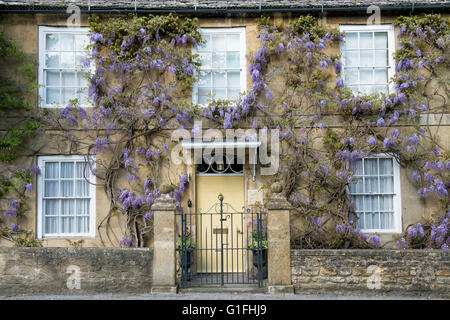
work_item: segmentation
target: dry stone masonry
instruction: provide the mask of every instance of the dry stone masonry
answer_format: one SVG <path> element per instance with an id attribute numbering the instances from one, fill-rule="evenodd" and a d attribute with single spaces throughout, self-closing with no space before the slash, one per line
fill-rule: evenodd
<path id="1" fill-rule="evenodd" d="M 379 295 L 389 293 L 423 295 L 432 295 L 450 298 L 450 256 L 447 250 L 303 250 L 293 249 L 291 253 L 291 261 L 292 279 L 296 293 L 309 293 L 366 294 Z"/>

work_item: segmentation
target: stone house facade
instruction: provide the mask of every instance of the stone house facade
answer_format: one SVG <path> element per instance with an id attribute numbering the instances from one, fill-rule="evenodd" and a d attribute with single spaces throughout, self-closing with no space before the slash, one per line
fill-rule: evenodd
<path id="1" fill-rule="evenodd" d="M 388 64 L 379 68 L 381 76 L 375 85 L 372 80 L 350 79 L 346 85 L 361 90 L 371 90 L 372 85 L 383 91 L 390 90 L 388 80 L 394 73 L 394 61 L 392 55 L 396 46 L 395 37 L 398 31 L 392 24 L 398 15 L 422 12 L 436 12 L 447 16 L 450 5 L 448 1 L 285 1 L 87 1 L 81 3 L 74 1 L 34 1 L 32 5 L 27 1 L 16 0 L 12 1 L 0 1 L 0 23 L 6 37 L 14 39 L 27 56 L 37 61 L 36 74 L 41 86 L 36 91 L 36 101 L 42 108 L 52 108 L 67 102 L 75 96 L 82 101 L 87 97 L 77 90 L 86 86 L 86 82 L 76 71 L 77 65 L 85 53 L 83 48 L 88 34 L 87 19 L 91 16 L 106 17 L 136 12 L 140 14 L 164 14 L 171 12 L 181 15 L 198 17 L 200 25 L 208 41 L 206 49 L 198 49 L 205 57 L 224 55 L 225 61 L 204 61 L 211 64 L 200 82 L 193 87 L 192 103 L 204 103 L 209 93 L 220 97 L 232 99 L 251 86 L 247 56 L 254 54 L 260 44 L 257 38 L 257 18 L 262 14 L 270 16 L 276 21 L 288 23 L 302 13 L 311 13 L 319 16 L 324 24 L 337 28 L 360 39 L 357 48 L 362 46 L 363 36 L 376 37 L 385 45 L 385 51 L 379 53 L 388 57 Z M 83 157 L 71 154 L 67 145 L 59 145 L 49 140 L 41 139 L 32 143 L 37 153 L 25 155 L 19 159 L 25 166 L 38 165 L 44 173 L 35 181 L 25 224 L 46 247 L 68 246 L 68 241 L 83 240 L 86 247 L 102 247 L 97 226 L 105 217 L 109 201 L 102 186 L 89 185 L 83 181 L 82 167 Z M 213 204 L 220 192 L 236 207 L 247 207 L 264 201 L 263 179 L 256 173 L 252 165 L 247 165 L 230 175 L 211 175 L 206 172 L 199 172 L 195 166 L 179 167 L 173 170 L 189 173 L 190 183 L 182 202 L 184 210 L 188 211 L 187 200 L 192 200 L 194 208 L 206 208 Z M 389 177 L 388 187 L 392 202 L 387 209 L 390 222 L 363 226 L 369 233 L 378 232 L 384 242 L 392 241 L 392 236 L 401 233 L 405 227 L 430 214 L 436 206 L 436 199 L 419 200 L 409 169 L 401 168 L 393 157 L 381 157 L 370 164 L 375 166 L 380 176 Z M 431 128 L 439 128 L 438 135 L 442 137 L 442 144 L 449 150 L 449 117 L 446 113 L 441 120 L 430 114 L 421 120 Z M 69 15 L 66 10 L 67 5 L 80 5 L 80 27 L 66 26 Z M 381 8 L 379 25 L 367 24 L 368 17 L 367 8 L 374 3 Z M 111 226 L 114 231 L 120 233 L 122 222 L 119 217 L 114 217 Z M 222 63 L 228 63 L 228 70 L 214 78 Z M 330 116 L 328 125 L 336 127 L 341 126 Z M 72 194 L 71 200 L 64 204 L 64 192 Z M 60 186 L 60 196 L 52 197 L 56 185 Z M 383 211 L 378 209 L 373 212 L 382 219 Z M 372 69 L 377 66 L 370 58 L 367 62 Z M 66 218 L 63 213 L 65 207 L 69 212 Z M 367 50 L 377 51 L 378 47 L 371 47 Z M 380 197 L 382 192 L 371 190 Z M 0 240 L 1 245 L 9 244 Z M 295 216 L 290 221 L 295 224 Z"/>

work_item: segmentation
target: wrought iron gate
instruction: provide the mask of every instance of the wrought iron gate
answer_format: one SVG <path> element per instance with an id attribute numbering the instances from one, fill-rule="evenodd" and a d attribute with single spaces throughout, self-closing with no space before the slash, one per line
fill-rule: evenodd
<path id="1" fill-rule="evenodd" d="M 198 285 L 252 284 L 256 284 L 260 287 L 263 287 L 264 272 L 267 261 L 267 242 L 263 225 L 263 208 L 256 207 L 239 211 L 235 210 L 232 206 L 225 202 L 221 193 L 218 198 L 219 202 L 214 205 L 206 212 L 191 212 L 191 201 L 188 201 L 189 213 L 182 212 L 177 215 L 181 228 L 177 245 L 177 250 L 179 254 L 179 264 L 181 271 L 181 279 L 180 283 L 182 287 Z"/>

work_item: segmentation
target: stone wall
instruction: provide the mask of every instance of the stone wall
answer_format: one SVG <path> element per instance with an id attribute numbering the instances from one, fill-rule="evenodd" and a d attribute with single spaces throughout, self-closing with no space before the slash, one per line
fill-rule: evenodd
<path id="1" fill-rule="evenodd" d="M 34 294 L 79 294 L 102 293 L 149 293 L 152 285 L 152 271 L 153 249 L 86 248 L 32 248 L 0 247 L 0 296 L 9 295 Z"/>
<path id="2" fill-rule="evenodd" d="M 293 249 L 291 253 L 291 261 L 292 279 L 296 293 L 309 293 L 366 294 L 381 294 L 394 293 L 421 295 L 428 295 L 446 297 L 450 297 L 450 253 L 445 250 L 303 250 Z"/>

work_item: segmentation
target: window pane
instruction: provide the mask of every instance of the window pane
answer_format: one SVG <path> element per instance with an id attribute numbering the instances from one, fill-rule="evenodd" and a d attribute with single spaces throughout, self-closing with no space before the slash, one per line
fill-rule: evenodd
<path id="1" fill-rule="evenodd" d="M 373 74 L 372 69 L 364 69 L 360 70 L 360 83 L 363 84 L 372 84 L 373 82 L 373 77 L 372 79 Z"/>
<path id="2" fill-rule="evenodd" d="M 383 86 L 378 85 L 376 86 L 375 87 L 375 91 L 378 93 L 386 93 L 386 94 L 388 93 L 388 89 L 387 85 L 383 85 Z"/>
<path id="3" fill-rule="evenodd" d="M 364 174 L 367 175 L 377 175 L 378 173 L 378 168 L 377 159 L 365 159 L 364 162 Z"/>
<path id="4" fill-rule="evenodd" d="M 90 199 L 78 199 L 80 200 L 76 200 L 76 214 L 79 215 L 89 215 L 90 213 Z"/>
<path id="5" fill-rule="evenodd" d="M 46 50 L 56 51 L 59 50 L 58 34 L 54 34 L 48 33 L 50 34 L 46 34 Z"/>
<path id="6" fill-rule="evenodd" d="M 51 234 L 58 233 L 58 217 L 46 217 L 45 220 L 45 225 L 44 229 L 46 234 Z"/>
<path id="7" fill-rule="evenodd" d="M 83 68 L 83 64 L 87 57 L 84 53 L 76 53 L 75 56 L 75 65 L 79 68 Z"/>
<path id="8" fill-rule="evenodd" d="M 365 85 L 367 86 L 361 86 L 359 87 L 359 91 L 361 94 L 365 94 L 366 95 L 374 93 L 374 88 L 375 90 L 374 86 L 370 85 L 370 86 Z"/>
<path id="9" fill-rule="evenodd" d="M 356 84 L 359 82 L 358 77 L 358 70 L 356 69 L 345 69 L 345 80 L 344 80 L 346 85 Z"/>
<path id="10" fill-rule="evenodd" d="M 239 52 L 227 52 L 227 68 L 240 68 L 240 56 Z"/>
<path id="11" fill-rule="evenodd" d="M 213 53 L 212 62 L 212 68 L 225 68 L 226 66 L 226 56 L 224 52 L 217 53 L 215 52 Z"/>
<path id="12" fill-rule="evenodd" d="M 371 50 L 361 50 L 360 53 L 360 67 L 371 67 L 374 65 L 373 60 L 373 51 Z"/>
<path id="13" fill-rule="evenodd" d="M 202 51 L 210 51 L 212 46 L 211 39 L 211 35 L 206 33 L 202 33 L 202 39 L 207 43 L 203 44 L 198 44 L 197 46 L 197 50 Z"/>
<path id="14" fill-rule="evenodd" d="M 75 215 L 75 200 L 61 200 L 61 215 Z"/>
<path id="15" fill-rule="evenodd" d="M 351 193 L 363 193 L 363 178 L 361 177 L 357 178 L 355 178 L 356 182 L 357 183 L 351 183 L 350 186 Z"/>
<path id="16" fill-rule="evenodd" d="M 60 86 L 60 75 L 59 71 L 46 71 L 46 85 L 49 86 Z"/>
<path id="17" fill-rule="evenodd" d="M 204 104 L 206 105 L 210 99 L 211 98 L 207 95 L 210 95 L 211 92 L 209 88 L 198 88 L 198 104 Z"/>
<path id="18" fill-rule="evenodd" d="M 75 50 L 80 51 L 86 51 L 86 47 L 88 44 L 89 40 L 87 35 L 85 34 L 76 34 L 75 37 Z"/>
<path id="19" fill-rule="evenodd" d="M 73 178 L 74 170 L 74 163 L 72 162 L 61 162 L 61 178 Z"/>
<path id="20" fill-rule="evenodd" d="M 238 98 L 240 91 L 239 89 L 228 88 L 228 99 L 230 100 L 234 100 Z"/>
<path id="21" fill-rule="evenodd" d="M 76 178 L 89 178 L 89 167 L 88 163 L 82 162 L 77 162 L 76 165 Z"/>
<path id="22" fill-rule="evenodd" d="M 89 217 L 77 217 L 77 232 L 80 233 L 88 233 L 89 231 Z"/>
<path id="23" fill-rule="evenodd" d="M 226 72 L 224 71 L 216 71 L 218 72 L 213 72 L 213 86 L 216 87 L 225 87 L 226 85 Z"/>
<path id="24" fill-rule="evenodd" d="M 388 58 L 387 51 L 385 50 L 375 50 L 375 57 L 374 66 L 386 67 L 389 65 L 388 62 Z"/>
<path id="25" fill-rule="evenodd" d="M 75 233 L 75 217 L 62 217 L 61 220 L 61 233 Z"/>
<path id="26" fill-rule="evenodd" d="M 374 82 L 377 84 L 383 84 L 388 82 L 387 75 L 387 70 L 385 69 L 375 69 L 374 72 Z"/>
<path id="27" fill-rule="evenodd" d="M 70 68 L 74 67 L 75 63 L 74 57 L 74 53 L 72 52 L 61 52 L 61 67 L 66 68 Z"/>
<path id="28" fill-rule="evenodd" d="M 58 188 L 59 182 L 50 180 L 51 181 L 45 181 L 44 188 L 45 188 L 44 195 L 46 197 L 58 197 L 59 195 Z"/>
<path id="29" fill-rule="evenodd" d="M 46 104 L 59 104 L 60 98 L 60 89 L 58 88 L 46 88 Z"/>
<path id="30" fill-rule="evenodd" d="M 392 193 L 394 192 L 393 187 L 393 178 L 392 176 L 390 177 L 380 177 L 380 192 L 383 193 Z"/>
<path id="31" fill-rule="evenodd" d="M 240 34 L 228 34 L 227 37 L 227 50 L 232 51 L 239 51 L 240 49 Z"/>
<path id="32" fill-rule="evenodd" d="M 211 72 L 200 71 L 199 76 L 198 85 L 201 86 L 211 86 Z"/>
<path id="33" fill-rule="evenodd" d="M 226 38 L 224 34 L 214 34 L 212 35 L 213 49 L 216 51 L 226 51 L 226 46 L 227 48 L 226 42 Z"/>
<path id="34" fill-rule="evenodd" d="M 61 50 L 64 51 L 73 51 L 74 49 L 74 35 L 72 34 L 62 33 L 61 35 L 60 33 Z"/>
<path id="35" fill-rule="evenodd" d="M 358 33 L 354 32 L 346 32 L 345 35 L 345 45 L 346 49 L 357 49 L 358 47 Z"/>
<path id="36" fill-rule="evenodd" d="M 228 72 L 227 77 L 227 83 L 228 87 L 235 87 L 240 88 L 240 72 Z"/>
<path id="37" fill-rule="evenodd" d="M 75 76 L 75 72 L 65 71 L 63 71 L 61 75 L 62 77 L 62 86 L 75 86 L 77 85 Z"/>
<path id="38" fill-rule="evenodd" d="M 366 228 L 363 226 L 365 226 L 364 221 L 364 214 L 360 213 L 362 214 L 358 214 L 357 228 L 362 229 Z"/>
<path id="39" fill-rule="evenodd" d="M 359 159 L 355 161 L 350 163 L 350 168 L 356 176 L 357 175 L 361 175 L 363 174 L 362 167 L 362 161 L 363 160 Z"/>
<path id="40" fill-rule="evenodd" d="M 207 69 L 211 68 L 212 58 L 211 53 L 200 53 L 200 58 L 202 65 L 201 67 L 203 68 L 207 68 Z"/>
<path id="41" fill-rule="evenodd" d="M 365 177 L 365 193 L 377 193 L 378 191 L 378 178 L 376 177 L 370 177 L 372 178 Z"/>
<path id="42" fill-rule="evenodd" d="M 378 211 L 378 196 L 364 196 L 364 211 Z"/>
<path id="43" fill-rule="evenodd" d="M 374 212 L 369 212 L 371 213 L 366 213 L 365 216 L 366 228 L 369 229 L 378 229 L 380 228 L 379 219 L 379 214 Z"/>
<path id="44" fill-rule="evenodd" d="M 88 86 L 88 81 L 85 74 L 79 72 L 77 75 L 77 86 L 81 87 L 82 88 L 87 88 Z"/>
<path id="45" fill-rule="evenodd" d="M 76 95 L 77 89 L 75 88 L 65 88 L 63 89 L 62 90 L 62 103 L 65 104 L 69 103 L 70 100 L 77 98 L 77 93 Z"/>
<path id="46" fill-rule="evenodd" d="M 360 48 L 363 49 L 369 49 L 373 48 L 373 33 L 371 32 L 360 32 Z"/>
<path id="47" fill-rule="evenodd" d="M 378 49 L 384 48 L 388 48 L 387 33 L 388 32 L 376 32 L 374 33 L 375 41 L 375 48 Z"/>
<path id="48" fill-rule="evenodd" d="M 89 196 L 89 183 L 85 180 L 76 180 L 76 196 Z"/>
<path id="49" fill-rule="evenodd" d="M 380 198 L 380 211 L 392 211 L 393 209 L 393 196 L 379 196 Z"/>
<path id="50" fill-rule="evenodd" d="M 344 55 L 344 61 L 345 66 L 352 66 L 356 67 L 359 66 L 359 51 L 346 51 Z"/>
<path id="51" fill-rule="evenodd" d="M 379 159 L 380 171 L 380 175 L 392 175 L 393 173 L 393 159 L 381 158 Z"/>
<path id="52" fill-rule="evenodd" d="M 45 170 L 44 168 L 45 174 L 45 178 L 52 178 L 52 179 L 60 177 L 59 176 L 59 163 L 57 162 L 45 162 Z"/>
<path id="53" fill-rule="evenodd" d="M 216 88 L 213 91 L 213 92 L 215 99 L 227 99 L 227 96 L 226 89 Z"/>
<path id="54" fill-rule="evenodd" d="M 45 66 L 48 68 L 58 68 L 59 66 L 59 54 L 57 53 L 47 53 L 45 56 Z"/>
<path id="55" fill-rule="evenodd" d="M 355 207 L 355 211 L 364 211 L 363 202 L 363 196 L 352 196 L 352 200 L 351 200 Z"/>
<path id="56" fill-rule="evenodd" d="M 394 224 L 393 221 L 393 212 L 386 212 L 380 214 L 381 225 L 381 229 L 393 229 Z"/>
<path id="57" fill-rule="evenodd" d="M 61 196 L 66 197 L 72 197 L 74 192 L 74 180 L 64 181 L 65 180 L 61 181 Z"/>
<path id="58" fill-rule="evenodd" d="M 59 204 L 59 200 L 45 200 L 43 201 L 44 207 L 44 211 L 46 216 L 53 215 L 58 215 L 60 210 Z"/>

